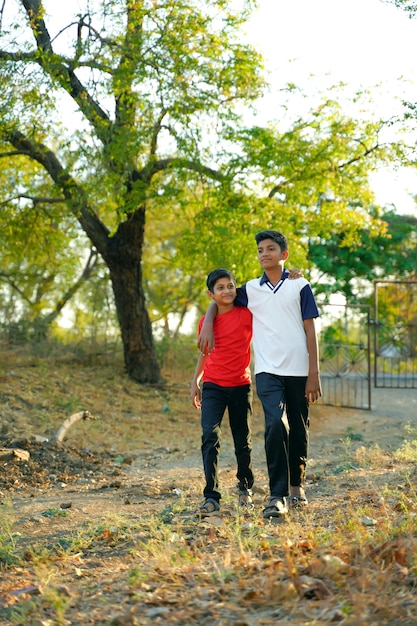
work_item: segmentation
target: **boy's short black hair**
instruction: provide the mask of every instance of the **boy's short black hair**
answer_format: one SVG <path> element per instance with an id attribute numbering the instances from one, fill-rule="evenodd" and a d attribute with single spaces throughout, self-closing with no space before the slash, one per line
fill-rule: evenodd
<path id="1" fill-rule="evenodd" d="M 288 241 L 285 235 L 277 231 L 273 230 L 265 230 L 256 234 L 255 237 L 256 243 L 258 244 L 266 239 L 270 239 L 276 242 L 280 247 L 282 252 L 287 251 L 288 249 Z"/>
<path id="2" fill-rule="evenodd" d="M 217 268 L 209 273 L 206 280 L 206 284 L 209 291 L 213 294 L 215 284 L 219 279 L 224 278 L 229 278 L 236 286 L 236 280 L 233 274 L 229 270 L 222 268 Z"/>

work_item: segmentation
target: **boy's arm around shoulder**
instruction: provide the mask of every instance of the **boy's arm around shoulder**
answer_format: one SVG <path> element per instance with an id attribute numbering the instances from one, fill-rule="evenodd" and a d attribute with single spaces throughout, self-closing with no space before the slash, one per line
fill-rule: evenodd
<path id="1" fill-rule="evenodd" d="M 217 304 L 214 302 L 212 302 L 209 307 L 205 315 L 204 320 L 198 339 L 198 347 L 200 351 L 204 354 L 210 353 L 214 346 L 214 342 L 213 323 L 218 311 Z"/>
<path id="2" fill-rule="evenodd" d="M 296 268 L 295 268 L 287 270 L 289 271 L 289 273 L 288 278 L 292 280 L 295 279 L 302 278 L 303 276 L 303 275 L 302 271 Z"/>
<path id="3" fill-rule="evenodd" d="M 304 320 L 304 328 L 306 333 L 308 354 L 309 356 L 309 370 L 305 390 L 305 396 L 308 401 L 314 403 L 322 394 L 319 367 L 319 353 L 317 337 L 315 326 L 315 318 L 312 318 Z"/>
<path id="4" fill-rule="evenodd" d="M 209 307 L 205 315 L 203 324 L 199 335 L 197 344 L 199 349 L 203 354 L 210 353 L 214 346 L 214 342 L 213 323 L 218 311 L 216 302 L 212 302 Z M 289 270 L 289 279 L 297 279 L 303 277 L 302 272 L 298 269 L 294 268 L 294 269 Z"/>

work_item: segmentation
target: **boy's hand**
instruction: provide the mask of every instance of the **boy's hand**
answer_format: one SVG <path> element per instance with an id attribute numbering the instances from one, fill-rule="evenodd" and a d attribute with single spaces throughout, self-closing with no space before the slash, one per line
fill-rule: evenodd
<path id="1" fill-rule="evenodd" d="M 288 278 L 291 279 L 297 279 L 304 276 L 300 269 L 295 268 L 289 270 L 289 274 Z"/>
<path id="2" fill-rule="evenodd" d="M 198 347 L 202 354 L 209 354 L 214 347 L 214 341 L 213 324 L 207 321 L 205 321 L 202 326 L 200 334 L 198 338 Z"/>
<path id="3" fill-rule="evenodd" d="M 305 389 L 305 396 L 308 402 L 314 403 L 322 394 L 321 388 L 320 377 L 318 373 L 313 375 L 310 374 L 307 379 Z"/>
<path id="4" fill-rule="evenodd" d="M 191 385 L 190 396 L 191 401 L 193 405 L 196 409 L 201 409 L 201 390 L 198 384 L 199 383 L 197 383 L 193 381 Z"/>

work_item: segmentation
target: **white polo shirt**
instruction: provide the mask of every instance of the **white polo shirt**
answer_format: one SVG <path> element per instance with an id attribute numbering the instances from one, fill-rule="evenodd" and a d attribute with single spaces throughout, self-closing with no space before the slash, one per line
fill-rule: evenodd
<path id="1" fill-rule="evenodd" d="M 253 335 L 254 369 L 255 374 L 263 372 L 285 376 L 307 376 L 309 367 L 306 335 L 303 320 L 319 317 L 319 312 L 309 282 L 303 278 L 288 280 L 288 270 L 284 270 L 281 281 L 275 286 L 271 284 L 265 274 L 260 278 L 249 281 L 237 290 L 235 305 L 248 307 L 253 316 Z"/>

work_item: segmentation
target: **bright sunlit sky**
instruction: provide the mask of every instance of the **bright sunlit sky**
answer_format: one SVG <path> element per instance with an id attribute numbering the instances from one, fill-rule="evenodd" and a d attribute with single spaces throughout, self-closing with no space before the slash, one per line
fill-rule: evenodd
<path id="1" fill-rule="evenodd" d="M 308 110 L 322 99 L 325 90 L 340 82 L 346 83 L 346 94 L 354 94 L 359 88 L 372 90 L 376 116 L 390 117 L 403 111 L 400 103 L 403 98 L 417 103 L 417 18 L 410 19 L 406 13 L 380 0 L 258 0 L 259 7 L 246 29 L 249 40 L 263 56 L 271 85 L 271 92 L 261 104 L 262 115 L 269 119 L 276 119 L 280 112 L 276 104 L 284 99 L 279 92 L 287 82 L 295 83 L 310 96 L 299 101 L 297 114 Z M 410 194 L 417 194 L 417 174 L 404 170 L 397 173 L 384 171 L 373 178 L 373 187 L 380 204 L 396 204 L 398 212 L 416 214 L 416 205 Z"/>
<path id="2" fill-rule="evenodd" d="M 348 99 L 358 90 L 367 89 L 373 93 L 373 104 L 369 105 L 370 116 L 389 118 L 404 113 L 403 99 L 417 103 L 417 18 L 410 19 L 407 13 L 381 0 L 258 0 L 259 7 L 246 26 L 247 40 L 258 49 L 264 59 L 270 85 L 270 92 L 259 104 L 260 117 L 259 122 L 278 119 L 282 112 L 279 105 L 285 101 L 281 91 L 288 82 L 294 83 L 309 96 L 291 100 L 295 115 L 302 115 L 323 100 L 326 90 L 341 82 L 346 84 L 344 91 L 347 114 L 357 115 Z M 394 204 L 400 213 L 417 214 L 417 208 L 411 194 L 417 194 L 417 171 L 403 169 L 398 172 L 385 170 L 371 176 L 372 184 L 378 202 L 383 205 Z M 67 10 L 72 13 L 75 7 L 67 3 Z"/>

